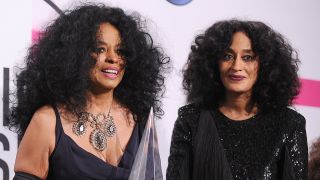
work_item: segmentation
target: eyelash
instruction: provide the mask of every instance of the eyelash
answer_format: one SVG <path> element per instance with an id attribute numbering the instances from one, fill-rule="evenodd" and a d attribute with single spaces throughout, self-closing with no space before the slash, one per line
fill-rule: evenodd
<path id="1" fill-rule="evenodd" d="M 256 59 L 256 56 L 247 55 L 243 55 L 245 56 L 242 56 L 242 60 L 245 61 L 251 61 Z M 230 60 L 234 60 L 234 56 L 230 54 L 227 54 L 223 56 L 223 60 L 227 61 Z"/>
<path id="2" fill-rule="evenodd" d="M 107 51 L 107 48 L 103 47 L 98 47 L 95 49 L 95 53 L 98 55 L 103 53 Z M 120 58 L 124 60 L 125 58 L 122 54 L 120 49 L 117 49 L 116 52 Z"/>
<path id="3" fill-rule="evenodd" d="M 96 51 L 96 53 L 100 54 L 106 51 L 106 48 L 102 47 L 97 47 L 95 51 Z"/>
<path id="4" fill-rule="evenodd" d="M 223 60 L 228 60 L 233 59 L 233 56 L 229 54 L 225 54 L 223 57 Z"/>
<path id="5" fill-rule="evenodd" d="M 245 61 L 251 61 L 256 59 L 255 56 L 247 55 L 246 55 L 241 58 Z"/>

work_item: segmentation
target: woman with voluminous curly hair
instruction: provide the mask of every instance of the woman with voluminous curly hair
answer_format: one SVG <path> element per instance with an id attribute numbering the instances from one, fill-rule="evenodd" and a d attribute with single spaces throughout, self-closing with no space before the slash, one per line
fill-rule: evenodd
<path id="1" fill-rule="evenodd" d="M 164 75 L 170 60 L 165 56 L 160 48 L 155 46 L 151 37 L 145 30 L 145 26 L 137 15 L 130 15 L 119 8 L 105 6 L 101 4 L 84 4 L 66 12 L 46 28 L 37 42 L 30 49 L 25 61 L 25 66 L 17 76 L 17 88 L 10 115 L 11 128 L 16 130 L 22 138 L 17 154 L 15 165 L 15 180 L 28 179 L 57 179 L 62 180 L 79 179 L 128 179 L 150 109 L 153 108 L 156 116 L 160 117 L 163 113 L 160 101 L 164 91 Z"/>
<path id="2" fill-rule="evenodd" d="M 197 35 L 191 49 L 184 73 L 183 86 L 187 93 L 187 100 L 189 104 L 179 109 L 179 115 L 173 131 L 167 174 L 167 180 L 186 179 L 198 179 L 205 180 L 209 179 L 222 180 L 265 179 L 305 180 L 307 176 L 308 153 L 305 126 L 305 118 L 301 115 L 288 107 L 292 105 L 292 101 L 298 94 L 300 85 L 297 73 L 299 60 L 294 50 L 283 37 L 268 26 L 261 22 L 253 21 L 229 20 L 215 23 L 203 34 Z"/>

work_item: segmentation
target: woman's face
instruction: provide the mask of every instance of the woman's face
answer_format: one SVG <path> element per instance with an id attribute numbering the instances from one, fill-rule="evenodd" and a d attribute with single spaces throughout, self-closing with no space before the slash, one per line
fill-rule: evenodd
<path id="1" fill-rule="evenodd" d="M 115 89 L 121 81 L 123 77 L 125 69 L 125 62 L 123 58 L 118 54 L 118 50 L 120 46 L 121 40 L 119 31 L 115 27 L 109 23 L 102 23 L 97 33 L 97 43 L 95 51 L 91 54 L 96 60 L 96 64 L 90 73 L 90 78 L 92 83 L 93 89 L 98 90 L 106 91 Z"/>
<path id="2" fill-rule="evenodd" d="M 253 86 L 257 80 L 258 72 L 258 58 L 253 51 L 252 48 L 250 39 L 242 32 L 236 32 L 233 36 L 232 44 L 231 45 L 222 58 L 218 62 L 221 80 L 225 88 L 227 93 L 237 93 L 235 94 L 251 93 Z"/>

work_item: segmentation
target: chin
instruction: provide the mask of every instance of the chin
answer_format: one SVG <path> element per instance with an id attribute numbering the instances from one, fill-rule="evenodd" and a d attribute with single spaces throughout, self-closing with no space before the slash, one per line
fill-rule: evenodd
<path id="1" fill-rule="evenodd" d="M 115 89 L 118 85 L 119 84 L 110 84 L 102 86 L 107 90 L 111 90 Z"/>
<path id="2" fill-rule="evenodd" d="M 96 84 L 95 87 L 94 86 L 92 90 L 96 92 L 97 93 L 102 93 L 107 92 L 111 90 L 114 90 L 118 85 L 118 83 L 114 84 L 109 83 L 105 84 L 106 83 L 102 84 Z"/>
<path id="3" fill-rule="evenodd" d="M 244 94 L 252 91 L 250 90 L 252 89 L 244 88 L 234 87 L 233 87 L 226 88 L 227 91 L 234 94 Z"/>

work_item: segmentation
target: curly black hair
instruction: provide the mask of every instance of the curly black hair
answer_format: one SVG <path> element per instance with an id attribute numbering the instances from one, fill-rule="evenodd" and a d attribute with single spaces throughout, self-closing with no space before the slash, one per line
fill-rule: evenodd
<path id="1" fill-rule="evenodd" d="M 153 107 L 156 116 L 160 117 L 163 113 L 160 100 L 163 95 L 165 89 L 164 82 L 164 76 L 170 60 L 163 52 L 161 48 L 155 45 L 149 33 L 147 33 L 145 21 L 136 13 L 127 14 L 122 9 L 114 7 L 109 7 L 102 4 L 91 4 L 86 3 L 66 11 L 46 28 L 37 42 L 31 46 L 25 59 L 25 66 L 17 75 L 16 80 L 17 88 L 12 101 L 12 106 L 9 119 L 11 129 L 15 129 L 20 135 L 23 135 L 30 121 L 34 112 L 40 107 L 44 105 L 64 105 L 69 112 L 79 112 L 85 109 L 88 102 L 86 95 L 90 84 L 89 71 L 96 63 L 91 54 L 95 49 L 97 42 L 97 32 L 101 24 L 106 22 L 112 24 L 120 32 L 121 42 L 119 52 L 126 62 L 126 70 L 123 79 L 114 92 L 115 98 L 133 113 L 135 121 L 146 121 L 150 108 Z"/>
<path id="2" fill-rule="evenodd" d="M 183 87 L 187 94 L 187 102 L 194 103 L 207 108 L 217 108 L 225 96 L 225 88 L 221 81 L 219 73 L 218 62 L 223 56 L 226 50 L 230 47 L 234 33 L 239 32 L 245 33 L 251 41 L 254 53 L 259 56 L 259 65 L 258 78 L 253 88 L 251 103 L 257 105 L 259 111 L 268 111 L 274 109 L 282 109 L 287 107 L 292 104 L 293 99 L 297 96 L 299 92 L 300 84 L 297 73 L 299 60 L 296 52 L 282 35 L 276 32 L 264 23 L 256 21 L 244 21 L 233 19 L 232 20 L 220 21 L 214 24 L 210 27 L 202 34 L 198 35 L 191 47 L 191 51 L 189 55 L 188 60 L 183 71 Z"/>
<path id="3" fill-rule="evenodd" d="M 308 167 L 308 179 L 311 180 L 316 180 L 320 179 L 320 138 L 318 138 L 312 145 L 310 152 Z"/>

